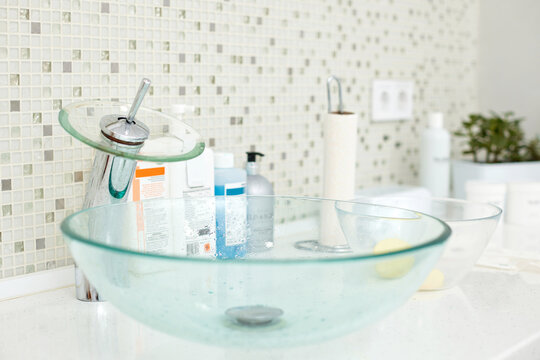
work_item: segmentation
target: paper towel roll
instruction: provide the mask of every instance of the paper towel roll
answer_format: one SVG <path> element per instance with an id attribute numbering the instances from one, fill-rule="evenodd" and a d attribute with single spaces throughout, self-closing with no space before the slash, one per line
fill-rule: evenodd
<path id="1" fill-rule="evenodd" d="M 355 196 L 355 175 L 357 131 L 357 115 L 353 113 L 348 113 L 332 113 L 328 114 L 323 124 L 324 148 L 323 197 L 325 198 L 339 200 L 352 200 Z M 333 247 L 348 244 L 341 229 L 335 208 L 335 202 L 324 202 L 321 208 L 321 232 L 319 242 L 320 245 Z"/>

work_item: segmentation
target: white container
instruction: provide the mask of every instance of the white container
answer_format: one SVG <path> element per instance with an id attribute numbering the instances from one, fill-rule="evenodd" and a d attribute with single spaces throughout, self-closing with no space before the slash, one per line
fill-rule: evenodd
<path id="1" fill-rule="evenodd" d="M 202 154 L 197 157 L 187 161 L 156 163 L 138 161 L 134 180 L 129 200 L 135 201 L 153 198 L 172 198 L 188 196 L 212 196 L 214 192 L 214 165 L 212 149 L 205 148 Z M 144 144 L 143 149 L 147 152 L 165 153 L 169 151 L 175 153 L 174 147 L 192 147 L 195 140 L 185 133 L 181 121 L 184 114 L 193 111 L 193 107 L 181 104 L 172 105 L 172 111 L 178 119 L 178 123 L 173 121 L 169 124 L 171 134 L 178 138 L 166 137 L 148 140 Z"/>
<path id="2" fill-rule="evenodd" d="M 132 220 L 135 220 L 137 225 L 137 237 L 139 250 L 143 250 L 152 253 L 161 253 L 173 250 L 174 243 L 169 241 L 172 237 L 171 233 L 175 231 L 171 222 L 170 209 L 164 208 L 158 203 L 154 202 L 145 201 L 136 207 L 135 216 Z M 151 162 L 137 161 L 137 165 L 131 187 L 127 198 L 131 201 L 136 201 L 160 198 L 168 198 L 170 194 L 169 171 L 168 167 L 164 164 Z M 145 151 L 165 152 L 167 150 L 159 140 L 147 140 L 144 145 Z M 143 216 L 150 213 L 155 216 Z"/>
<path id="3" fill-rule="evenodd" d="M 171 178 L 170 173 L 171 169 L 169 163 L 158 163 L 142 161 L 137 161 L 136 169 L 130 190 L 128 200 L 135 201 L 157 198 L 166 198 L 170 197 L 171 184 L 170 183 Z M 170 138 L 161 138 L 148 140 L 144 143 L 143 148 L 146 153 L 166 153 L 169 149 L 173 154 L 176 150 L 173 148 L 182 148 L 183 144 L 181 140 L 176 139 Z"/>
<path id="4" fill-rule="evenodd" d="M 137 234 L 139 250 L 155 253 L 170 251 L 185 255 L 195 255 L 204 254 L 212 257 L 215 253 L 215 216 L 214 209 L 198 209 L 199 216 L 196 223 L 189 224 L 191 228 L 196 229 L 196 233 L 202 233 L 198 230 L 205 230 L 206 236 L 186 236 L 181 225 L 184 221 L 172 218 L 172 209 L 159 202 L 144 201 L 136 209 Z M 187 180 L 190 176 L 187 170 L 187 162 L 174 163 L 158 163 L 138 161 L 129 195 L 129 200 L 134 201 L 182 196 L 190 190 Z M 157 152 L 164 153 L 168 150 L 175 152 L 174 148 L 184 146 L 181 140 L 169 137 L 145 141 L 144 148 L 147 153 Z M 213 190 L 213 181 L 207 186 L 207 190 Z M 184 220 L 195 218 L 187 213 Z M 211 161 L 209 166 L 213 166 Z"/>
<path id="5" fill-rule="evenodd" d="M 214 195 L 214 155 L 212 149 L 206 147 L 201 155 L 188 161 L 169 163 L 168 166 L 170 169 L 171 182 L 170 197 L 197 196 L 210 196 Z M 194 112 L 194 107 L 183 104 L 176 104 L 171 106 L 171 111 L 179 120 L 180 125 L 184 115 Z M 180 138 L 185 138 L 188 143 L 190 142 L 189 135 L 178 133 L 184 131 L 184 127 L 177 126 L 173 121 L 170 130 L 171 134 L 175 135 Z M 192 144 L 184 144 L 189 146 Z"/>
<path id="6" fill-rule="evenodd" d="M 450 156 L 450 136 L 447 130 L 443 128 L 443 113 L 432 113 L 429 117 L 428 127 L 422 134 L 420 152 L 420 170 L 419 168 L 420 185 L 428 189 L 434 197 L 441 197 L 445 198 L 449 196 L 450 168 L 449 158 Z"/>
<path id="7" fill-rule="evenodd" d="M 532 182 L 528 183 L 508 183 L 505 223 L 516 225 L 530 226 L 537 225 L 540 219 L 540 182 Z"/>
<path id="8" fill-rule="evenodd" d="M 247 177 L 245 169 L 235 168 L 234 165 L 234 157 L 233 153 L 217 152 L 214 155 L 214 164 L 215 170 L 214 174 L 215 184 L 215 195 L 240 195 L 245 194 L 246 180 Z"/>
<path id="9" fill-rule="evenodd" d="M 170 198 L 184 197 L 209 196 L 214 195 L 214 158 L 212 149 L 206 147 L 201 155 L 186 161 L 170 163 L 166 164 L 170 175 Z M 184 208 L 186 224 L 193 230 L 188 237 L 183 228 L 175 227 L 177 238 L 184 237 L 181 252 L 187 255 L 197 255 L 214 256 L 216 252 L 216 219 L 215 208 L 201 201 L 201 205 L 198 209 Z M 191 146 L 197 140 L 184 133 L 184 127 L 180 125 L 184 115 L 193 113 L 195 107 L 182 104 L 176 104 L 171 107 L 171 111 L 179 121 L 170 123 L 170 133 L 185 140 L 184 146 Z M 194 212 L 198 216 L 193 216 Z"/>
<path id="10" fill-rule="evenodd" d="M 214 172 L 213 151 L 206 147 L 202 154 L 195 158 L 187 161 L 158 163 L 138 161 L 128 199 L 135 201 L 157 198 L 174 198 L 192 196 L 212 196 L 214 192 Z M 197 217 L 187 213 L 184 220 L 193 220 L 189 225 L 194 231 L 192 236 L 186 236 L 183 229 L 178 226 L 183 221 L 173 221 L 170 217 L 170 209 L 161 208 L 160 202 L 144 202 L 141 211 L 153 213 L 153 217 L 138 215 L 139 234 L 155 234 L 153 243 L 140 239 L 141 243 L 147 251 L 161 252 L 168 247 L 169 251 L 173 250 L 179 254 L 190 255 L 201 255 L 214 256 L 216 248 L 215 239 L 215 211 L 213 207 L 206 209 L 186 209 L 186 211 L 197 211 Z M 169 151 L 177 153 L 176 147 L 193 147 L 195 139 L 184 133 L 184 127 L 180 126 L 181 116 L 194 108 L 184 105 L 175 105 L 173 111 L 180 121 L 170 123 L 170 133 L 177 137 L 164 137 L 156 139 L 147 140 L 143 147 L 146 153 L 165 153 Z M 175 239 L 174 243 L 169 243 L 169 239 Z M 151 220 L 146 223 L 140 219 Z"/>
<path id="11" fill-rule="evenodd" d="M 528 162 L 502 163 L 491 164 L 479 163 L 475 163 L 471 161 L 461 160 L 454 160 L 452 164 L 453 182 L 453 191 L 454 197 L 466 199 L 465 184 L 471 180 L 480 180 L 500 183 L 536 181 L 540 181 L 540 161 Z"/>

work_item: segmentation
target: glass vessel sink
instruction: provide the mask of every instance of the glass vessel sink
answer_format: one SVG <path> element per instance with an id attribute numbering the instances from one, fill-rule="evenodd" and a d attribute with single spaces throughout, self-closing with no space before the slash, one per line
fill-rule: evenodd
<path id="1" fill-rule="evenodd" d="M 195 130 L 183 122 L 173 117 L 163 113 L 140 107 L 136 115 L 135 120 L 144 124 L 150 132 L 150 140 L 159 139 L 160 146 L 145 146 L 137 152 L 121 146 L 114 146 L 103 136 L 100 124 L 103 118 L 114 114 L 125 118 L 132 104 L 109 101 L 83 101 L 65 106 L 59 113 L 59 121 L 62 127 L 71 135 L 80 141 L 98 150 L 128 159 L 158 162 L 175 162 L 189 160 L 201 154 L 205 146 L 203 141 Z"/>
<path id="2" fill-rule="evenodd" d="M 90 208 L 71 215 L 62 222 L 61 229 L 74 259 L 105 299 L 130 316 L 156 329 L 190 340 L 223 346 L 262 347 L 291 346 L 321 341 L 351 332 L 382 317 L 401 305 L 417 290 L 438 260 L 451 231 L 445 223 L 433 217 L 417 212 L 384 206 L 308 198 L 272 196 L 232 196 L 149 200 Z M 323 206 L 331 206 L 339 220 L 341 234 L 348 242 L 348 251 L 309 251 L 299 245 L 309 241 L 323 242 L 320 229 L 329 213 L 320 211 Z M 263 209 L 266 216 L 246 217 L 246 209 Z"/>
<path id="3" fill-rule="evenodd" d="M 441 219 L 451 228 L 452 232 L 441 258 L 420 289 L 427 291 L 448 289 L 458 284 L 471 270 L 482 254 L 493 234 L 503 211 L 495 205 L 448 198 L 396 197 L 389 196 L 387 197 L 365 198 L 357 198 L 361 202 L 402 208 L 421 212 Z"/>

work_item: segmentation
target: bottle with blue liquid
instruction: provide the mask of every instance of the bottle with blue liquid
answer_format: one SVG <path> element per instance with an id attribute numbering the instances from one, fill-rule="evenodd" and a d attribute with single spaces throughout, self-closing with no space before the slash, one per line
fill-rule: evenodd
<path id="1" fill-rule="evenodd" d="M 247 204 L 245 195 L 246 183 L 246 171 L 238 168 L 234 168 L 234 155 L 231 153 L 226 153 L 214 152 L 214 163 L 215 169 L 214 173 L 215 183 L 216 207 L 216 254 L 217 258 L 226 259 L 230 259 L 242 257 L 246 254 L 246 246 Z"/>

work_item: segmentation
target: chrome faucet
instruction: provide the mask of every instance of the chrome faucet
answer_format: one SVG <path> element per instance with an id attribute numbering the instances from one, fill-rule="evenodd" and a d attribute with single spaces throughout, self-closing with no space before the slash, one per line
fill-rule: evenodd
<path id="1" fill-rule="evenodd" d="M 83 208 L 87 208 L 109 204 L 126 202 L 136 167 L 136 160 L 128 159 L 97 150 L 84 201 Z M 141 83 L 135 98 L 127 115 L 119 114 L 112 114 L 103 117 L 100 122 L 102 140 L 109 146 L 124 152 L 138 153 L 149 136 L 150 131 L 146 125 L 136 120 L 135 116 L 150 85 L 150 80 L 144 78 Z M 75 263 L 76 298 L 83 301 L 101 301 L 99 294 Z"/>

